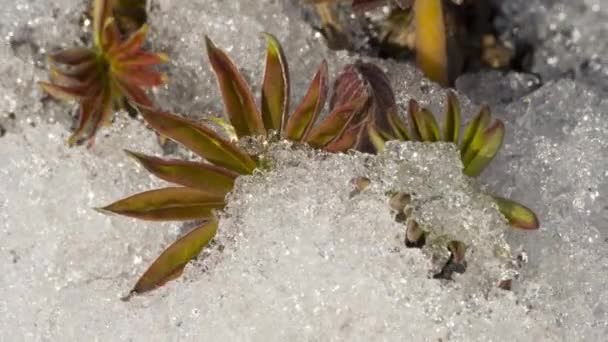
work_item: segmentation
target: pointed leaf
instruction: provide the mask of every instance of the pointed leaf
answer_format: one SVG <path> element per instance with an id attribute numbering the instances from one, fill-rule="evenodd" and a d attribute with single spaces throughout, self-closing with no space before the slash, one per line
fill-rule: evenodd
<path id="1" fill-rule="evenodd" d="M 119 89 L 121 94 L 127 98 L 131 105 L 135 106 L 152 107 L 153 105 L 152 101 L 147 95 L 145 91 L 140 87 L 129 83 L 123 80 L 116 76 L 113 80 L 115 86 Z"/>
<path id="2" fill-rule="evenodd" d="M 409 111 L 410 118 L 415 135 L 421 140 L 419 141 L 434 142 L 439 141 L 440 137 L 439 127 L 436 120 L 431 112 L 424 108 L 420 109 L 419 104 L 414 100 L 410 100 Z"/>
<path id="3" fill-rule="evenodd" d="M 264 33 L 268 43 L 267 52 L 266 65 L 262 90 L 262 97 L 261 101 L 263 122 L 266 129 L 280 131 L 281 130 L 289 109 L 290 90 L 288 65 L 281 46 L 276 37 L 268 33 Z"/>
<path id="4" fill-rule="evenodd" d="M 120 78 L 123 82 L 131 85 L 136 86 L 147 88 L 151 87 L 160 86 L 166 82 L 166 76 L 163 74 L 149 68 L 136 68 L 134 69 L 128 69 L 115 73 L 115 77 Z"/>
<path id="5" fill-rule="evenodd" d="M 73 65 L 54 64 L 59 72 L 67 76 L 74 77 L 82 80 L 89 79 L 99 78 L 99 74 L 97 68 L 97 62 L 95 59 L 86 60 L 79 64 Z"/>
<path id="6" fill-rule="evenodd" d="M 215 194 L 191 188 L 183 187 L 171 187 L 143 192 L 118 201 L 98 210 L 105 212 L 110 212 L 122 215 L 146 220 L 159 221 L 168 221 L 172 220 L 181 221 L 207 218 L 211 217 L 214 209 L 221 209 L 225 206 L 224 196 L 219 196 Z"/>
<path id="7" fill-rule="evenodd" d="M 497 196 L 493 196 L 494 199 L 500 211 L 507 219 L 510 225 L 517 228 L 526 229 L 530 230 L 539 228 L 539 221 L 535 213 L 530 209 L 523 205 L 512 200 Z"/>
<path id="8" fill-rule="evenodd" d="M 204 126 L 168 113 L 159 112 L 143 108 L 141 112 L 146 121 L 157 131 L 162 135 L 174 140 L 185 146 L 203 158 L 214 164 L 225 167 L 241 174 L 250 174 L 256 167 L 255 162 L 245 153 L 229 142 L 222 138 L 210 129 Z"/>
<path id="9" fill-rule="evenodd" d="M 82 87 L 86 85 L 88 81 L 84 81 L 77 77 L 70 76 L 65 74 L 61 72 L 55 67 L 50 67 L 49 70 L 50 78 L 53 85 L 60 86 L 68 88 L 73 88 Z"/>
<path id="10" fill-rule="evenodd" d="M 74 66 L 81 64 L 85 62 L 90 61 L 95 59 L 95 52 L 90 49 L 81 47 L 72 48 L 66 49 L 60 51 L 49 55 L 50 60 L 55 63 L 64 64 Z"/>
<path id="11" fill-rule="evenodd" d="M 217 48 L 209 38 L 205 36 L 208 57 L 216 76 L 223 98 L 226 111 L 239 137 L 254 135 L 261 135 L 265 134 L 264 126 L 259 112 L 258 111 L 250 89 L 246 82 L 236 67 L 227 55 L 221 49 Z"/>
<path id="12" fill-rule="evenodd" d="M 363 105 L 365 101 L 365 97 L 334 109 L 322 122 L 313 128 L 307 138 L 307 142 L 314 147 L 319 148 L 324 146 L 343 132 L 356 113 Z"/>
<path id="13" fill-rule="evenodd" d="M 85 98 L 81 103 L 79 110 L 78 126 L 74 133 L 68 138 L 68 145 L 72 146 L 76 144 L 84 137 L 91 136 L 92 133 L 96 124 L 96 118 L 104 100 L 102 93 L 95 96 Z"/>
<path id="14" fill-rule="evenodd" d="M 326 61 L 323 61 L 313 80 L 310 85 L 306 95 L 295 111 L 290 117 L 285 128 L 285 137 L 296 142 L 306 138 L 315 122 L 318 115 L 324 106 L 328 90 L 327 85 L 328 66 Z"/>
<path id="15" fill-rule="evenodd" d="M 147 67 L 168 62 L 169 60 L 169 56 L 163 53 L 155 53 L 140 51 L 128 59 L 121 61 L 120 65 L 125 68 L 132 69 L 138 67 Z"/>
<path id="16" fill-rule="evenodd" d="M 460 125 L 460 104 L 457 98 L 453 91 L 448 91 L 445 118 L 444 131 L 443 133 L 444 141 L 448 142 L 452 142 L 458 144 L 459 139 Z"/>
<path id="17" fill-rule="evenodd" d="M 65 101 L 80 101 L 86 96 L 87 92 L 87 88 L 83 86 L 75 87 L 66 87 L 53 84 L 45 82 L 38 82 L 39 86 L 47 93 L 53 97 L 60 100 Z"/>
<path id="18" fill-rule="evenodd" d="M 102 36 L 101 47 L 102 45 L 102 51 L 106 51 L 112 46 L 120 43 L 121 37 L 119 30 L 115 21 L 113 17 L 107 19 L 104 25 Z"/>
<path id="19" fill-rule="evenodd" d="M 368 130 L 369 138 L 375 149 L 377 153 L 384 151 L 385 143 L 393 138 L 382 133 L 372 125 Z"/>
<path id="20" fill-rule="evenodd" d="M 212 220 L 196 228 L 175 242 L 164 251 L 153 263 L 142 276 L 138 281 L 132 290 L 130 295 L 134 294 L 138 294 L 149 291 L 161 286 L 167 282 L 176 278 L 181 274 L 188 262 L 197 256 L 206 245 L 215 237 L 219 222 L 215 219 Z"/>
<path id="21" fill-rule="evenodd" d="M 365 134 L 368 134 L 365 128 L 366 122 L 361 122 L 355 125 L 348 125 L 346 129 L 337 137 L 330 142 L 325 146 L 324 150 L 334 153 L 341 152 L 345 152 L 355 147 L 363 130 L 365 130 Z"/>
<path id="22" fill-rule="evenodd" d="M 115 58 L 120 60 L 124 60 L 133 56 L 139 53 L 145 41 L 148 29 L 148 25 L 144 23 L 137 31 L 132 34 L 124 41 L 120 44 L 117 44 L 111 47 L 107 54 Z"/>
<path id="23" fill-rule="evenodd" d="M 489 107 L 483 106 L 478 114 L 467 126 L 460 149 L 461 151 L 461 157 L 465 166 L 475 153 L 469 149 L 476 138 L 478 141 L 483 134 L 490 122 L 490 112 Z"/>
<path id="24" fill-rule="evenodd" d="M 397 139 L 403 141 L 407 141 L 411 140 L 410 135 L 408 132 L 407 127 L 405 123 L 402 118 L 398 115 L 396 111 L 390 111 L 388 114 L 388 119 L 391 129 L 392 127 L 393 134 Z"/>
<path id="25" fill-rule="evenodd" d="M 138 161 L 147 170 L 163 180 L 189 187 L 193 187 L 214 194 L 218 196 L 222 196 L 232 190 L 237 174 L 225 169 L 213 165 L 187 161 L 177 160 L 166 160 L 137 153 L 125 150 L 125 152 Z"/>
<path id="26" fill-rule="evenodd" d="M 470 145 L 469 150 L 473 152 L 473 157 L 465 164 L 464 173 L 471 177 L 475 177 L 479 175 L 491 161 L 495 156 L 501 147 L 504 138 L 505 130 L 504 124 L 499 120 L 498 120 L 487 129 L 479 139 L 474 139 L 473 143 Z"/>

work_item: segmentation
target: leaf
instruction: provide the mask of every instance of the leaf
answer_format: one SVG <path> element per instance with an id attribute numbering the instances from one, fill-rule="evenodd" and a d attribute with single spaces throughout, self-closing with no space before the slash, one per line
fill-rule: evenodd
<path id="1" fill-rule="evenodd" d="M 474 140 L 479 140 L 483 133 L 486 129 L 490 122 L 490 112 L 489 107 L 483 106 L 478 114 L 468 125 L 463 138 L 460 149 L 461 151 L 461 157 L 464 165 L 468 164 L 475 152 L 470 148 Z"/>
<path id="2" fill-rule="evenodd" d="M 73 77 L 82 80 L 88 79 L 99 78 L 99 74 L 97 68 L 97 61 L 94 59 L 88 59 L 79 64 L 73 65 L 61 65 L 57 63 L 55 65 L 57 71 L 67 76 Z"/>
<path id="3" fill-rule="evenodd" d="M 362 107 L 365 101 L 365 97 L 334 109 L 322 122 L 313 128 L 307 138 L 307 142 L 313 147 L 320 148 L 324 146 L 343 132 L 354 115 L 356 115 L 356 111 Z"/>
<path id="4" fill-rule="evenodd" d="M 188 262 L 197 256 L 206 245 L 215 237 L 218 227 L 218 221 L 215 219 L 212 220 L 194 229 L 190 232 L 170 245 L 151 265 L 138 281 L 125 300 L 127 300 L 134 294 L 140 294 L 154 289 L 163 285 L 167 282 L 180 276 Z"/>
<path id="5" fill-rule="evenodd" d="M 82 100 L 79 112 L 78 126 L 74 133 L 68 138 L 68 145 L 73 146 L 78 143 L 83 137 L 88 138 L 94 135 L 99 122 L 102 116 L 111 115 L 111 107 L 109 102 L 110 96 L 109 92 L 104 89 L 102 92 L 93 96 L 87 97 Z"/>
<path id="6" fill-rule="evenodd" d="M 443 133 L 444 141 L 448 142 L 452 142 L 458 144 L 459 139 L 460 125 L 460 104 L 457 98 L 453 91 L 448 91 L 445 118 L 444 131 Z"/>
<path id="7" fill-rule="evenodd" d="M 114 77 L 113 80 L 114 84 L 120 91 L 120 93 L 128 99 L 132 105 L 137 106 L 149 107 L 153 106 L 152 100 L 149 98 L 144 90 L 138 86 L 125 81 L 118 77 Z"/>
<path id="8" fill-rule="evenodd" d="M 88 92 L 89 86 L 85 85 L 74 87 L 66 87 L 45 82 L 38 82 L 39 86 L 47 93 L 53 97 L 60 100 L 67 101 L 80 101 L 84 99 Z"/>
<path id="9" fill-rule="evenodd" d="M 364 129 L 367 122 L 364 121 L 354 125 L 348 125 L 346 129 L 337 137 L 327 144 L 324 149 L 329 152 L 335 153 L 340 152 L 345 152 L 350 149 L 354 147 L 358 142 L 361 134 Z M 367 131 L 365 131 L 365 135 L 367 136 Z"/>
<path id="10" fill-rule="evenodd" d="M 474 140 L 469 149 L 473 153 L 473 157 L 469 161 L 465 163 L 464 172 L 467 176 L 474 177 L 478 176 L 493 159 L 502 145 L 505 133 L 505 128 L 503 123 L 498 119 L 494 124 L 487 129 L 480 138 Z"/>
<path id="11" fill-rule="evenodd" d="M 261 135 L 265 134 L 263 123 L 250 90 L 246 82 L 231 60 L 222 50 L 218 49 L 208 37 L 205 37 L 208 57 L 216 76 L 223 98 L 225 107 L 231 122 L 235 129 L 239 137 L 254 135 Z"/>
<path id="12" fill-rule="evenodd" d="M 249 156 L 208 128 L 175 115 L 142 108 L 141 112 L 147 123 L 162 135 L 174 140 L 185 146 L 203 158 L 214 164 L 221 166 L 242 174 L 249 174 L 256 168 L 256 164 Z"/>
<path id="13" fill-rule="evenodd" d="M 94 43 L 97 47 L 101 47 L 103 30 L 107 20 L 112 16 L 112 12 L 115 0 L 94 0 L 93 5 L 93 27 Z"/>
<path id="14" fill-rule="evenodd" d="M 140 51 L 128 59 L 120 63 L 121 67 L 129 69 L 152 66 L 159 64 L 165 63 L 169 61 L 169 56 L 163 53 L 152 53 L 144 51 Z"/>
<path id="15" fill-rule="evenodd" d="M 421 141 L 430 142 L 435 142 L 440 140 L 440 134 L 438 125 L 432 113 L 426 109 L 420 109 L 418 103 L 414 100 L 410 100 L 409 107 L 409 114 L 413 129 L 415 134 Z"/>
<path id="16" fill-rule="evenodd" d="M 289 72 L 288 65 L 281 46 L 276 37 L 268 33 L 264 33 L 268 43 L 266 64 L 262 89 L 262 97 L 261 102 L 263 123 L 266 129 L 271 130 L 275 130 L 280 133 L 289 109 L 290 90 L 289 79 Z"/>
<path id="17" fill-rule="evenodd" d="M 94 60 L 95 56 L 95 52 L 90 49 L 81 47 L 77 47 L 73 48 L 65 49 L 55 53 L 49 55 L 49 58 L 52 62 L 74 66 L 82 64 L 82 63 Z"/>
<path id="18" fill-rule="evenodd" d="M 135 69 L 127 69 L 123 71 L 115 73 L 115 77 L 121 79 L 125 83 L 129 84 L 133 86 L 144 87 L 148 88 L 158 86 L 164 84 L 167 80 L 165 75 L 161 73 L 151 69 L 147 68 L 139 68 Z"/>
<path id="19" fill-rule="evenodd" d="M 149 28 L 147 24 L 143 24 L 137 31 L 132 34 L 125 40 L 119 44 L 113 45 L 107 53 L 109 56 L 113 56 L 114 59 L 123 60 L 127 59 L 140 52 L 145 41 L 148 29 Z"/>
<path id="20" fill-rule="evenodd" d="M 325 103 L 326 97 L 328 91 L 327 84 L 328 66 L 326 61 L 323 61 L 310 85 L 306 95 L 295 111 L 290 117 L 285 128 L 285 134 L 288 139 L 295 141 L 300 141 L 305 139 L 314 124 L 319 113 L 322 109 Z"/>
<path id="21" fill-rule="evenodd" d="M 391 139 L 391 137 L 384 135 L 372 125 L 368 130 L 369 138 L 374 147 L 378 153 L 384 151 L 384 149 L 386 141 L 392 140 Z"/>
<path id="22" fill-rule="evenodd" d="M 525 206 L 509 199 L 497 196 L 493 196 L 494 199 L 500 211 L 507 219 L 511 226 L 518 228 L 530 230 L 539 228 L 539 221 L 536 215 L 532 210 Z"/>
<path id="23" fill-rule="evenodd" d="M 224 196 L 219 196 L 215 194 L 187 187 L 170 187 L 168 188 L 158 189 L 139 193 L 106 206 L 97 210 L 103 212 L 110 212 L 140 219 L 156 221 L 169 221 L 173 220 L 180 221 L 200 219 L 211 217 L 214 209 L 222 209 L 225 205 Z"/>
<path id="24" fill-rule="evenodd" d="M 392 127 L 393 134 L 397 139 L 403 141 L 407 141 L 411 140 L 410 136 L 407 130 L 407 126 L 400 116 L 398 115 L 396 111 L 388 111 L 388 119 L 391 129 Z"/>
<path id="25" fill-rule="evenodd" d="M 428 78 L 444 86 L 448 84 L 448 69 L 447 44 L 443 12 L 442 0 L 418 0 L 414 2 L 414 18 L 416 30 L 415 35 L 416 41 L 415 45 L 416 49 L 417 64 Z"/>
<path id="26" fill-rule="evenodd" d="M 109 47 L 120 43 L 121 39 L 121 35 L 115 21 L 113 17 L 109 17 L 111 18 L 106 19 L 103 30 L 101 44 L 101 51 L 107 51 Z"/>
<path id="27" fill-rule="evenodd" d="M 137 160 L 147 170 L 163 180 L 189 187 L 193 187 L 208 192 L 217 196 L 222 196 L 232 190 L 237 174 L 225 169 L 213 165 L 187 161 L 177 160 L 167 160 L 125 150 L 127 154 Z"/>

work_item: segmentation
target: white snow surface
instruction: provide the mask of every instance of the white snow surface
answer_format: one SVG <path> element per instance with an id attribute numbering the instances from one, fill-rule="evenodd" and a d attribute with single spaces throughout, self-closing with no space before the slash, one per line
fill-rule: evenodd
<path id="1" fill-rule="evenodd" d="M 606 7 L 599 1 L 533 1 L 528 12 L 518 9 L 516 19 L 536 17 L 539 32 L 560 32 L 559 27 L 576 27 L 583 35 L 573 49 L 560 51 L 560 41 L 544 36 L 536 70 L 552 81 L 539 87 L 530 75 L 487 73 L 466 76 L 457 83 L 466 118 L 471 118 L 481 101 L 493 104 L 493 113 L 507 124 L 507 137 L 502 152 L 477 182 L 462 177 L 460 163 L 451 145 L 401 144 L 376 157 L 358 154 L 327 155 L 281 145 L 273 148 L 274 170 L 240 178 L 222 218 L 216 245 L 187 267 L 183 277 L 160 289 L 127 302 L 120 301 L 149 263 L 192 224 L 154 223 L 100 214 L 91 209 L 140 191 L 165 185 L 128 160 L 122 148 L 162 156 L 155 134 L 121 112 L 112 127 L 103 131 L 92 149 L 65 147 L 74 107 L 46 100 L 34 83 L 46 78 L 44 54 L 58 47 L 78 45 L 86 34 L 79 21 L 86 5 L 78 0 L 47 1 L 3 1 L 4 9 L 0 14 L 0 72 L 0 122 L 9 132 L 0 139 L 0 341 L 76 340 L 151 341 L 179 340 L 256 341 L 312 340 L 317 341 L 605 341 L 608 333 L 608 102 L 600 70 L 606 70 L 607 41 L 595 38 L 605 32 Z M 155 91 L 163 107 L 195 117 L 222 115 L 218 94 L 202 47 L 205 33 L 230 53 L 257 90 L 261 79 L 264 44 L 260 31 L 274 32 L 283 43 L 292 69 L 293 98 L 299 98 L 322 57 L 328 59 L 333 74 L 354 57 L 326 50 L 318 36 L 296 17 L 285 18 L 282 1 L 172 1 L 153 1 L 151 47 L 171 54 L 170 85 Z M 404 227 L 394 221 L 384 192 L 397 189 L 418 194 L 420 219 L 434 230 L 470 243 L 468 271 L 451 282 L 430 278 L 433 262 L 429 250 L 409 249 L 403 245 Z M 402 108 L 414 97 L 437 113 L 442 113 L 444 94 L 409 65 L 377 60 L 388 72 Z M 509 229 L 484 193 L 496 193 L 525 203 L 538 213 L 543 228 L 532 233 Z M 488 252 L 497 246 L 526 257 L 510 292 L 495 287 L 506 260 Z M 581 63 L 588 57 L 599 72 L 577 72 L 567 77 L 557 70 Z M 372 186 L 351 199 L 353 176 L 369 176 Z M 562 56 L 559 64 L 541 63 L 544 56 Z M 185 156 L 179 148 L 171 157 Z M 510 9 L 522 2 L 512 0 Z"/>

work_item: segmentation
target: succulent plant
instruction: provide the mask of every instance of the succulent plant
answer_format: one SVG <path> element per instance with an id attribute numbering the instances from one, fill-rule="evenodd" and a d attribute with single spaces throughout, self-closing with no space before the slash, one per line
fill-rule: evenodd
<path id="1" fill-rule="evenodd" d="M 118 1 L 95 0 L 93 7 L 93 34 L 94 42 L 92 48 L 77 47 L 66 49 L 50 55 L 50 82 L 40 82 L 41 87 L 50 95 L 58 99 L 79 102 L 79 120 L 77 129 L 68 140 L 70 146 L 87 139 L 91 145 L 98 129 L 110 122 L 115 109 L 127 106 L 151 106 L 152 102 L 146 94 L 144 89 L 165 83 L 165 76 L 154 69 L 154 66 L 167 61 L 167 56 L 161 53 L 153 53 L 142 50 L 148 26 L 143 25 L 133 33 L 126 36 L 121 33 L 113 15 L 114 7 L 122 3 Z"/>
<path id="2" fill-rule="evenodd" d="M 172 114 L 142 106 L 140 110 L 146 122 L 160 134 L 181 144 L 199 155 L 204 161 L 165 160 L 133 152 L 127 152 L 150 172 L 162 179 L 181 186 L 154 190 L 134 195 L 98 210 L 149 220 L 202 220 L 204 223 L 168 247 L 154 262 L 134 286 L 131 294 L 146 292 L 179 275 L 187 263 L 196 256 L 215 234 L 218 225 L 212 211 L 224 208 L 226 194 L 232 190 L 236 177 L 251 173 L 263 164 L 263 159 L 226 138 L 221 136 L 209 127 Z M 259 109 L 248 85 L 230 58 L 207 37 L 206 42 L 208 58 L 215 73 L 223 99 L 225 110 L 238 141 L 248 137 L 257 137 L 268 142 L 279 137 L 295 142 L 300 142 L 331 151 L 345 151 L 354 147 L 368 136 L 361 129 L 349 130 L 354 121 L 350 120 L 355 114 L 363 115 L 363 101 L 357 93 L 332 99 L 332 110 L 319 124 L 314 125 L 324 106 L 328 91 L 327 81 L 328 73 L 327 63 L 323 62 L 316 73 L 305 96 L 293 112 L 288 116 L 290 104 L 289 69 L 280 44 L 274 36 L 265 33 L 268 44 L 265 70 Z"/>
<path id="3" fill-rule="evenodd" d="M 278 139 L 284 139 L 332 152 L 343 152 L 353 149 L 365 152 L 375 152 L 388 139 L 410 139 L 405 124 L 398 115 L 393 91 L 385 73 L 373 64 L 360 62 L 346 66 L 334 82 L 329 113 L 323 118 L 319 118 L 328 94 L 328 66 L 323 61 L 311 82 L 308 91 L 296 109 L 289 115 L 290 102 L 289 69 L 280 44 L 274 36 L 265 33 L 268 44 L 259 108 L 247 83 L 227 54 L 206 37 L 207 55 L 216 76 L 230 124 L 236 142 L 223 137 L 209 127 L 175 115 L 141 106 L 140 110 L 147 123 L 160 134 L 181 144 L 196 153 L 204 161 L 166 160 L 133 152 L 126 152 L 155 176 L 180 186 L 142 192 L 99 209 L 103 211 L 152 221 L 199 220 L 203 223 L 168 247 L 152 264 L 135 285 L 129 296 L 154 289 L 180 274 L 187 263 L 209 243 L 217 231 L 218 223 L 213 211 L 224 209 L 226 195 L 231 191 L 238 176 L 250 174 L 256 169 L 265 167 L 262 151 L 254 151 L 240 143 L 253 137 L 265 143 Z M 502 141 L 504 127 L 500 124 L 489 125 L 489 112 L 483 111 L 479 118 L 469 125 L 462 148 L 469 174 L 477 173 L 492 159 Z M 411 103 L 415 137 L 423 141 L 440 140 L 434 119 L 430 113 Z M 451 94 L 448 119 L 444 136 L 452 142 L 458 141 L 459 115 L 458 104 Z M 517 212 L 531 213 L 524 207 L 505 200 Z M 367 181 L 363 179 L 358 182 L 360 188 L 364 188 Z M 522 215 L 511 216 L 520 220 Z"/>

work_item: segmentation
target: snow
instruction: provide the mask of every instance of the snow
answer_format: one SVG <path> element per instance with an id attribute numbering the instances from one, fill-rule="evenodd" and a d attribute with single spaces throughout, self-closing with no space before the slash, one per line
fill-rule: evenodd
<path id="1" fill-rule="evenodd" d="M 602 341 L 608 336 L 608 138 L 606 84 L 601 72 L 563 74 L 588 59 L 604 70 L 606 13 L 599 1 L 533 1 L 522 8 L 519 1 L 505 2 L 505 10 L 512 10 L 515 23 L 531 16 L 537 19 L 541 49 L 534 64 L 541 77 L 528 74 L 487 72 L 463 76 L 457 83 L 465 115 L 469 119 L 482 101 L 492 104 L 493 114 L 507 123 L 505 148 L 477 182 L 463 177 L 457 155 L 451 145 L 396 144 L 377 157 L 358 154 L 326 155 L 278 144 L 271 149 L 274 170 L 240 178 L 222 218 L 217 244 L 186 269 L 184 277 L 154 292 L 125 302 L 119 301 L 153 258 L 192 224 L 144 222 L 116 216 L 104 216 L 91 209 L 131 194 L 164 185 L 120 153 L 123 148 L 158 155 L 166 154 L 143 124 L 121 112 L 111 128 L 104 130 L 92 150 L 65 147 L 74 106 L 44 100 L 34 82 L 45 78 L 44 53 L 58 47 L 76 45 L 88 28 L 79 24 L 83 1 L 64 0 L 50 4 L 22 0 L 8 3 L 1 17 L 0 71 L 5 75 L 0 82 L 0 124 L 9 131 L 0 139 L 0 332 L 0 340 L 202 340 L 328 340 L 487 341 L 491 340 Z M 326 50 L 317 36 L 297 16 L 283 17 L 283 4 L 272 0 L 257 1 L 254 7 L 245 2 L 196 0 L 183 3 L 156 0 L 151 19 L 151 46 L 172 55 L 170 86 L 156 90 L 161 106 L 197 117 L 220 114 L 218 95 L 202 46 L 204 33 L 230 52 L 256 90 L 261 79 L 264 42 L 258 32 L 274 32 L 284 44 L 293 73 L 294 97 L 299 98 L 320 60 L 327 57 L 333 73 L 354 57 Z M 401 108 L 414 97 L 437 113 L 443 113 L 444 93 L 409 65 L 380 60 L 392 79 Z M 404 228 L 390 213 L 386 191 L 415 193 L 416 219 L 432 233 L 427 249 L 410 249 L 403 246 Z M 501 194 L 531 206 L 539 216 L 543 228 L 532 233 L 509 229 L 485 193 Z M 467 271 L 451 282 L 430 278 L 441 260 L 444 237 L 470 243 Z M 581 36 L 572 47 L 548 33 L 575 26 Z M 496 281 L 514 270 L 519 274 L 510 292 L 497 289 Z M 370 177 L 371 187 L 351 198 L 353 177 Z M 525 260 L 519 268 L 509 267 L 512 256 Z M 547 56 L 559 56 L 558 64 L 547 63 Z M 496 248 L 507 252 L 499 258 L 492 253 Z M 184 155 L 179 149 L 172 156 Z"/>

